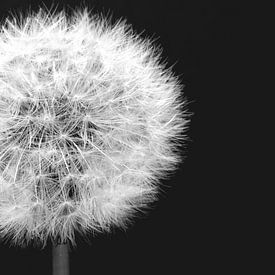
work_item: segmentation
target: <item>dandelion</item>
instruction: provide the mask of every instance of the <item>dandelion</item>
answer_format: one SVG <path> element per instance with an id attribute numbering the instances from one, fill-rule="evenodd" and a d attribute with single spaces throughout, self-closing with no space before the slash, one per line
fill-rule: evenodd
<path id="1" fill-rule="evenodd" d="M 124 20 L 113 23 L 102 16 L 90 14 L 86 9 L 77 11 L 69 18 L 64 11 L 52 14 L 41 9 L 36 13 L 30 13 L 25 17 L 7 19 L 2 26 L 0 36 L 0 233 L 2 237 L 8 237 L 13 244 L 22 246 L 34 240 L 45 245 L 49 238 L 60 243 L 75 243 L 75 232 L 106 232 L 113 226 L 126 226 L 128 221 L 138 209 L 142 209 L 157 198 L 159 180 L 175 169 L 181 158 L 178 149 L 184 139 L 184 134 L 188 121 L 184 106 L 186 102 L 182 95 L 182 86 L 176 76 L 160 62 L 160 50 L 148 39 L 140 38 Z"/>

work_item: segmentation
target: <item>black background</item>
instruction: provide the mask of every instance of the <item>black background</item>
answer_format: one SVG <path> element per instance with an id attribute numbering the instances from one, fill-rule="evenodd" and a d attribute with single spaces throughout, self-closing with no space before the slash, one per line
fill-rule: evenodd
<path id="1" fill-rule="evenodd" d="M 230 148 L 224 139 L 225 121 L 217 119 L 223 114 L 233 90 L 238 84 L 242 76 L 240 65 L 236 63 L 238 49 L 241 45 L 242 32 L 239 25 L 243 12 L 240 7 L 232 5 L 218 5 L 211 1 L 179 1 L 173 0 L 161 1 L 97 0 L 85 2 L 95 12 L 111 13 L 114 19 L 125 18 L 131 23 L 136 31 L 146 37 L 153 37 L 163 48 L 163 60 L 167 61 L 169 66 L 173 65 L 175 73 L 180 76 L 185 86 L 185 94 L 189 102 L 188 108 L 193 114 L 190 128 L 187 133 L 191 140 L 187 141 L 186 159 L 170 179 L 162 182 L 164 191 L 149 213 L 144 217 L 137 218 L 127 230 L 114 229 L 113 234 L 103 234 L 93 237 L 89 235 L 90 245 L 79 237 L 77 241 L 77 249 L 72 250 L 70 256 L 71 274 L 98 274 L 119 273 L 156 274 L 160 271 L 164 274 L 199 274 L 199 270 L 222 273 L 230 268 L 232 262 L 241 261 L 228 251 L 233 247 L 237 229 L 234 224 L 230 223 L 234 201 L 230 200 L 227 194 L 230 190 L 230 175 L 224 172 L 223 156 L 230 152 Z M 51 274 L 51 248 L 49 244 L 43 251 L 32 247 L 24 248 L 16 248 L 0 242 L 1 274 Z M 41 1 L 10 0 L 1 2 L 1 21 L 12 11 L 25 11 L 30 6 L 36 10 Z M 43 1 L 48 8 L 53 3 L 58 4 L 59 9 L 66 3 L 72 8 L 79 5 L 79 1 Z"/>

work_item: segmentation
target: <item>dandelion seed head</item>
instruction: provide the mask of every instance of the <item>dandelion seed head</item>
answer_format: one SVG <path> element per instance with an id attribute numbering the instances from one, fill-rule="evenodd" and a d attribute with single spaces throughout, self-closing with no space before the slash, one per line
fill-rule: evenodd
<path id="1" fill-rule="evenodd" d="M 36 240 L 45 244 L 49 238 L 75 243 L 75 231 L 85 232 L 90 231 L 99 232 L 108 231 L 113 226 L 124 226 L 137 210 L 142 209 L 156 199 L 160 180 L 174 170 L 181 159 L 178 149 L 184 139 L 184 132 L 189 121 L 183 107 L 186 103 L 182 96 L 182 88 L 177 77 L 160 62 L 160 53 L 149 40 L 140 38 L 124 20 L 111 25 L 107 18 L 89 13 L 87 9 L 76 12 L 69 18 L 64 11 L 53 14 L 42 10 L 29 15 L 19 21 L 15 17 L 6 21 L 2 26 L 0 34 L 0 233 L 2 237 L 10 237 L 13 244 L 20 245 Z"/>

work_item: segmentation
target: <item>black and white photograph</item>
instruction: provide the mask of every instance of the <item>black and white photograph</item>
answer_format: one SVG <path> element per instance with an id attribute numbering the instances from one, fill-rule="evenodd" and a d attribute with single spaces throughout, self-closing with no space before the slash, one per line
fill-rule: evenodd
<path id="1" fill-rule="evenodd" d="M 239 75 L 234 62 L 238 36 L 238 22 L 243 14 L 238 6 L 214 3 L 214 1 L 150 1 L 114 0 L 58 1 L 10 0 L 1 2 L 0 12 L 0 239 L 1 275 L 25 274 L 29 275 L 132 274 L 237 274 L 227 265 L 231 258 L 223 253 L 234 241 L 234 227 L 227 222 L 231 205 L 226 205 L 227 173 L 221 173 L 224 163 L 221 156 L 231 149 L 223 141 L 224 120 L 219 120 L 234 85 L 238 82 Z"/>

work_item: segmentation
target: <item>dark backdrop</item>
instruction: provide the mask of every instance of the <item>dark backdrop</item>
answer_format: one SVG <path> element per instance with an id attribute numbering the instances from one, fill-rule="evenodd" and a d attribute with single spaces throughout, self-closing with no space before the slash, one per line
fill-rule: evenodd
<path id="1" fill-rule="evenodd" d="M 181 76 L 182 81 L 185 85 L 185 94 L 189 102 L 188 108 L 193 114 L 188 135 L 191 139 L 187 142 L 186 159 L 170 179 L 162 182 L 164 191 L 149 213 L 144 217 L 139 218 L 125 231 L 116 228 L 112 234 L 101 234 L 90 238 L 92 243 L 88 244 L 82 239 L 78 237 L 77 248 L 71 252 L 71 274 L 117 274 L 121 273 L 134 274 L 170 274 L 200 274 L 198 270 L 213 272 L 221 271 L 217 274 L 224 274 L 228 267 L 225 263 L 219 270 L 219 264 L 230 257 L 224 251 L 234 243 L 234 227 L 228 222 L 230 202 L 227 206 L 223 201 L 229 198 L 225 195 L 229 175 L 220 173 L 223 168 L 222 155 L 227 154 L 228 146 L 222 142 L 223 130 L 223 122 L 217 123 L 217 119 L 233 89 L 233 85 L 240 77 L 240 73 L 237 69 L 235 54 L 239 45 L 238 40 L 240 36 L 238 23 L 242 14 L 240 8 L 236 6 L 217 5 L 209 1 L 184 1 L 168 0 L 164 1 L 100 0 L 90 1 L 85 1 L 94 11 L 112 14 L 114 19 L 124 17 L 132 24 L 135 30 L 145 36 L 153 37 L 163 48 L 163 60 L 167 61 L 169 66 L 173 65 L 175 73 Z M 49 244 L 43 251 L 32 247 L 22 249 L 0 242 L 1 274 L 51 274 L 51 248 Z M 30 6 L 35 10 L 41 1 L 1 0 L 0 11 L 1 21 L 10 11 L 25 10 Z M 79 5 L 79 1 L 55 1 L 61 9 L 63 4 L 67 4 L 72 8 Z M 50 7 L 52 2 L 44 0 L 45 6 Z"/>

